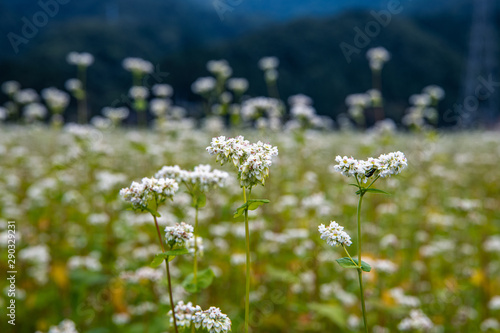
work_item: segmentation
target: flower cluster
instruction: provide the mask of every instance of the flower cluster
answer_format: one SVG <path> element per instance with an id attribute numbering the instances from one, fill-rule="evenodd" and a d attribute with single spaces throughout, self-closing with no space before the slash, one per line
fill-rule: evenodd
<path id="1" fill-rule="evenodd" d="M 160 179 L 152 178 L 145 178 L 142 179 L 141 183 L 133 182 L 130 187 L 121 189 L 120 194 L 124 200 L 132 203 L 134 209 L 146 209 L 150 201 L 156 198 L 158 202 L 161 202 L 168 198 L 171 198 L 178 190 L 178 184 L 174 179 L 164 178 Z"/>
<path id="2" fill-rule="evenodd" d="M 152 73 L 154 69 L 153 64 L 150 62 L 140 58 L 128 57 L 123 60 L 122 65 L 125 70 L 135 73 Z"/>
<path id="3" fill-rule="evenodd" d="M 203 311 L 199 305 L 194 306 L 190 301 L 185 305 L 183 301 L 179 301 L 174 309 L 175 317 L 177 325 L 186 329 L 190 327 L 193 322 L 196 329 L 202 328 L 207 330 L 210 333 L 225 333 L 231 331 L 231 320 L 216 307 L 211 307 L 207 310 Z M 169 311 L 170 321 L 171 325 L 173 322 L 173 318 L 172 311 Z"/>
<path id="4" fill-rule="evenodd" d="M 323 223 L 318 227 L 318 231 L 319 231 L 321 235 L 321 239 L 326 240 L 327 244 L 331 246 L 338 246 L 340 245 L 345 246 L 349 246 L 352 244 L 350 236 L 343 230 L 344 228 L 334 221 L 331 221 L 329 226 L 327 228 Z"/>
<path id="5" fill-rule="evenodd" d="M 422 331 L 427 331 L 433 328 L 434 326 L 432 322 L 419 308 L 415 310 L 411 310 L 409 317 L 404 319 L 399 323 L 398 328 L 401 331 L 417 330 Z"/>
<path id="6" fill-rule="evenodd" d="M 155 175 L 156 178 L 170 178 L 174 179 L 178 182 L 184 182 L 190 185 L 197 186 L 197 189 L 202 192 L 207 192 L 209 189 L 217 187 L 223 187 L 228 176 L 228 173 L 220 170 L 211 170 L 210 165 L 201 165 L 196 166 L 193 171 L 182 170 L 178 165 L 172 166 L 165 166 L 159 171 Z"/>
<path id="7" fill-rule="evenodd" d="M 179 301 L 175 307 L 174 312 L 175 312 L 176 324 L 181 327 L 188 328 L 190 327 L 194 316 L 196 312 L 201 312 L 202 310 L 199 305 L 194 306 L 190 301 L 186 305 L 183 301 Z M 170 323 L 173 324 L 172 310 L 167 314 L 172 317 L 170 319 Z"/>
<path id="8" fill-rule="evenodd" d="M 278 155 L 278 148 L 269 144 L 265 144 L 260 141 L 256 143 L 251 143 L 242 136 L 226 139 L 225 135 L 212 139 L 211 145 L 206 148 L 211 155 L 216 155 L 216 160 L 221 162 L 221 165 L 230 162 L 238 169 L 239 173 L 240 185 L 243 187 L 251 187 L 257 184 L 265 185 L 265 180 L 269 174 L 269 168 L 272 164 L 272 157 Z"/>
<path id="9" fill-rule="evenodd" d="M 368 50 L 366 55 L 370 63 L 370 68 L 375 71 L 380 71 L 382 68 L 385 62 L 389 61 L 391 57 L 390 53 L 383 47 L 376 47 Z"/>
<path id="10" fill-rule="evenodd" d="M 94 60 L 94 59 L 93 55 L 86 52 L 79 53 L 75 52 L 70 52 L 67 56 L 66 60 L 69 64 L 83 67 L 87 67 L 93 64 Z"/>
<path id="11" fill-rule="evenodd" d="M 166 235 L 165 233 L 166 243 L 172 247 L 177 244 L 181 247 L 185 247 L 192 237 L 193 239 L 193 233 L 194 229 L 191 225 L 181 222 L 180 224 L 177 222 L 175 226 L 169 227 L 165 228 Z"/>
<path id="12" fill-rule="evenodd" d="M 76 326 L 74 322 L 68 319 L 64 319 L 58 326 L 51 326 L 48 332 L 49 333 L 78 333 L 77 329 L 76 331 Z"/>
<path id="13" fill-rule="evenodd" d="M 229 332 L 231 329 L 231 321 L 227 315 L 223 314 L 219 308 L 215 307 L 210 307 L 208 310 L 196 312 L 193 319 L 196 328 L 197 330 L 200 326 L 205 329 L 210 333 L 214 333 Z"/>
<path id="14" fill-rule="evenodd" d="M 268 118 L 279 118 L 281 115 L 281 104 L 279 100 L 273 98 L 261 97 L 254 97 L 256 98 L 251 98 L 243 102 L 241 109 L 241 115 L 244 120 L 258 119 L 265 114 Z"/>
<path id="15" fill-rule="evenodd" d="M 376 158 L 368 158 L 368 160 L 357 160 L 352 157 L 343 156 L 345 157 L 337 156 L 335 160 L 338 164 L 333 166 L 333 170 L 340 173 L 345 176 L 349 177 L 353 176 L 357 178 L 358 180 L 366 183 L 368 178 L 372 176 L 386 177 L 398 174 L 407 167 L 407 160 L 405 156 L 401 151 L 383 154 Z"/>

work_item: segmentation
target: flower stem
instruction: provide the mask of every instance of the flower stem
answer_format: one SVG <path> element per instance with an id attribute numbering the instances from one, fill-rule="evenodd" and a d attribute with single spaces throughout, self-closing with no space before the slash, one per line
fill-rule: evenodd
<path id="1" fill-rule="evenodd" d="M 358 264 L 360 268 L 362 261 L 362 256 L 361 252 L 362 248 L 361 231 L 361 220 L 360 222 L 361 208 L 362 200 L 365 192 L 360 192 L 359 199 L 357 209 L 357 218 L 358 240 Z M 358 268 L 358 276 L 360 288 L 360 293 L 363 317 L 364 325 L 365 329 L 365 333 L 368 333 L 366 315 L 364 296 L 363 286 L 362 279 L 362 270 Z"/>
<path id="2" fill-rule="evenodd" d="M 171 284 L 171 280 L 169 268 L 169 260 L 168 256 L 165 260 L 166 264 L 167 276 L 168 280 L 168 284 L 170 303 L 172 311 L 172 314 L 175 332 L 178 333 L 178 331 L 175 314 L 175 308 L 173 300 Z M 161 234 L 157 220 L 156 216 L 154 214 L 153 217 L 155 224 L 161 248 L 164 254 L 165 250 L 162 239 Z M 156 211 L 158 207 L 157 201 L 156 204 Z"/>
<path id="3" fill-rule="evenodd" d="M 249 235 L 248 212 L 248 207 L 246 207 L 244 212 L 245 220 L 245 226 L 246 248 L 246 281 L 245 304 L 245 333 L 248 333 L 249 327 L 249 304 L 250 282 L 250 240 Z M 247 188 L 243 187 L 243 193 L 244 203 L 247 203 L 246 189 Z M 251 193 L 251 189 L 250 187 L 248 198 L 249 200 Z"/>
<path id="4" fill-rule="evenodd" d="M 195 285 L 197 286 L 197 272 L 198 268 L 197 261 L 198 246 L 197 242 L 198 232 L 198 211 L 199 209 L 197 204 L 195 207 L 195 218 L 194 239 L 194 255 L 193 276 L 193 280 Z M 197 293 L 195 293 L 194 296 L 194 304 L 197 304 Z"/>

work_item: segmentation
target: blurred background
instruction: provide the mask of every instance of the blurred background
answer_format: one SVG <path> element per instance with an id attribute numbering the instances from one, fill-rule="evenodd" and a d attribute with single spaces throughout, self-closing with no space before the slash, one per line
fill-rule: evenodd
<path id="1" fill-rule="evenodd" d="M 391 59 L 384 67 L 382 86 L 387 116 L 399 123 L 408 107 L 408 97 L 433 83 L 447 92 L 439 108 L 439 126 L 456 126 L 460 108 L 470 102 L 475 112 L 462 126 L 481 126 L 494 127 L 499 118 L 498 93 L 493 93 L 483 100 L 470 98 L 483 77 L 486 91 L 498 89 L 498 75 L 500 10 L 496 0 L 411 0 L 393 1 L 365 0 L 313 1 L 277 0 L 273 1 L 255 0 L 170 0 L 166 1 L 100 0 L 73 1 L 69 0 L 0 0 L 0 65 L 0 81 L 17 80 L 24 86 L 39 90 L 51 86 L 63 89 L 65 80 L 74 76 L 74 67 L 65 62 L 67 54 L 72 51 L 92 53 L 96 60 L 88 72 L 88 92 L 91 114 L 98 114 L 102 108 L 116 101 L 130 87 L 130 77 L 120 64 L 125 57 L 140 57 L 151 61 L 166 83 L 175 87 L 175 104 L 186 106 L 202 100 L 191 91 L 191 84 L 200 76 L 208 75 L 205 65 L 210 59 L 226 59 L 233 69 L 233 76 L 247 78 L 250 82 L 248 95 L 266 95 L 266 86 L 257 65 L 259 59 L 265 56 L 276 56 L 280 61 L 278 86 L 282 99 L 300 92 L 313 98 L 318 113 L 335 118 L 346 111 L 344 100 L 347 95 L 368 90 L 372 85 L 366 50 L 383 45 L 391 54 Z M 3 94 L 1 103 L 8 99 Z"/>

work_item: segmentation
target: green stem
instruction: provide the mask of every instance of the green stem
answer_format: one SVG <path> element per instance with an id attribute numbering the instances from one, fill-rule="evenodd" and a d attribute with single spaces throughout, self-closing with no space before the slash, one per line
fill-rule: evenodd
<path id="1" fill-rule="evenodd" d="M 356 264 L 356 263 L 352 258 L 348 252 L 344 245 L 343 244 L 343 249 L 344 249 L 347 255 L 351 261 L 355 266 L 361 267 L 361 264 Z"/>
<path id="2" fill-rule="evenodd" d="M 249 235 L 248 212 L 248 207 L 247 207 L 244 214 L 245 216 L 245 226 L 246 248 L 246 281 L 245 304 L 245 333 L 248 333 L 249 329 L 249 304 L 250 282 L 250 240 Z M 244 203 L 247 203 L 246 189 L 247 188 L 243 187 L 243 193 Z M 250 187 L 248 198 L 249 200 L 251 193 L 251 189 Z"/>
<path id="3" fill-rule="evenodd" d="M 175 332 L 178 333 L 178 331 L 175 314 L 175 308 L 173 300 L 171 284 L 171 279 L 169 267 L 169 260 L 168 256 L 165 260 L 166 266 L 169 293 L 170 303 L 172 311 L 172 314 Z M 157 233 L 161 247 L 163 254 L 165 250 L 162 239 L 161 234 L 157 220 L 156 215 L 151 215 L 153 216 L 157 232 Z M 156 207 L 156 211 L 158 208 L 158 204 L 156 201 L 156 197 L 155 199 Z"/>
<path id="4" fill-rule="evenodd" d="M 197 204 L 195 207 L 195 218 L 194 239 L 194 257 L 193 276 L 193 280 L 195 285 L 197 286 L 197 271 L 198 269 L 197 260 L 198 244 L 197 246 L 198 228 L 198 211 L 199 209 Z M 194 296 L 194 303 L 196 306 L 197 302 L 197 293 L 195 293 Z"/>
<path id="5" fill-rule="evenodd" d="M 361 250 L 362 250 L 361 245 L 362 245 L 361 234 L 361 220 L 360 222 L 361 208 L 362 200 L 365 192 L 360 192 L 359 199 L 357 209 L 357 218 L 358 240 L 358 264 L 361 268 L 362 257 Z M 360 294 L 362 306 L 363 319 L 364 321 L 365 333 L 368 333 L 366 315 L 364 296 L 363 286 L 362 279 L 362 270 L 358 268 L 358 276 L 360 288 Z"/>

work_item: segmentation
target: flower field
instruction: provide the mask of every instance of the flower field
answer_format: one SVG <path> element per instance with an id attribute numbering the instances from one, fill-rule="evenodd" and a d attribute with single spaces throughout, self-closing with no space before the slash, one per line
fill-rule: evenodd
<path id="1" fill-rule="evenodd" d="M 206 151 L 213 137 L 244 135 L 247 140 L 275 145 L 280 153 L 272 159 L 265 185 L 254 185 L 251 198 L 267 198 L 270 202 L 248 212 L 251 263 L 249 305 L 250 332 L 362 332 L 363 326 L 357 270 L 342 268 L 335 260 L 345 255 L 342 247 L 329 246 L 318 231 L 318 226 L 336 221 L 352 239 L 351 255 L 357 259 L 356 188 L 348 184 L 353 181 L 334 171 L 336 155 L 363 159 L 394 151 L 404 152 L 409 166 L 397 176 L 379 180 L 376 187 L 391 194 L 366 193 L 361 211 L 363 259 L 372 269 L 363 273 L 368 332 L 500 332 L 500 171 L 500 136 L 487 132 L 447 133 L 434 132 L 400 133 L 389 131 L 318 131 L 228 130 L 211 126 L 199 129 L 181 121 L 161 131 L 67 125 L 60 129 L 37 124 L 4 126 L 0 134 L 0 242 L 2 246 L 0 271 L 8 272 L 8 221 L 15 221 L 16 313 L 15 333 L 70 332 L 102 333 L 173 332 L 166 267 L 150 265 L 161 249 L 151 212 L 131 210 L 132 206 L 120 197 L 120 190 L 145 177 L 152 177 L 164 166 L 177 166 L 188 171 L 201 164 L 229 173 L 223 184 L 206 190 L 203 203 L 193 207 L 191 193 L 183 188 L 157 208 L 160 231 L 184 222 L 193 226 L 198 219 L 197 264 L 199 283 L 206 284 L 196 293 L 186 280 L 193 271 L 193 251 L 169 261 L 173 301 L 198 304 L 208 317 L 200 317 L 201 329 L 193 325 L 185 332 L 226 332 L 223 326 L 206 327 L 204 321 L 226 313 L 233 332 L 245 332 L 245 216 L 232 217 L 243 201 L 240 181 L 231 166 L 221 165 Z M 9 280 L 1 279 L 0 306 L 7 309 Z M 3 315 L 0 332 L 13 330 Z"/>

